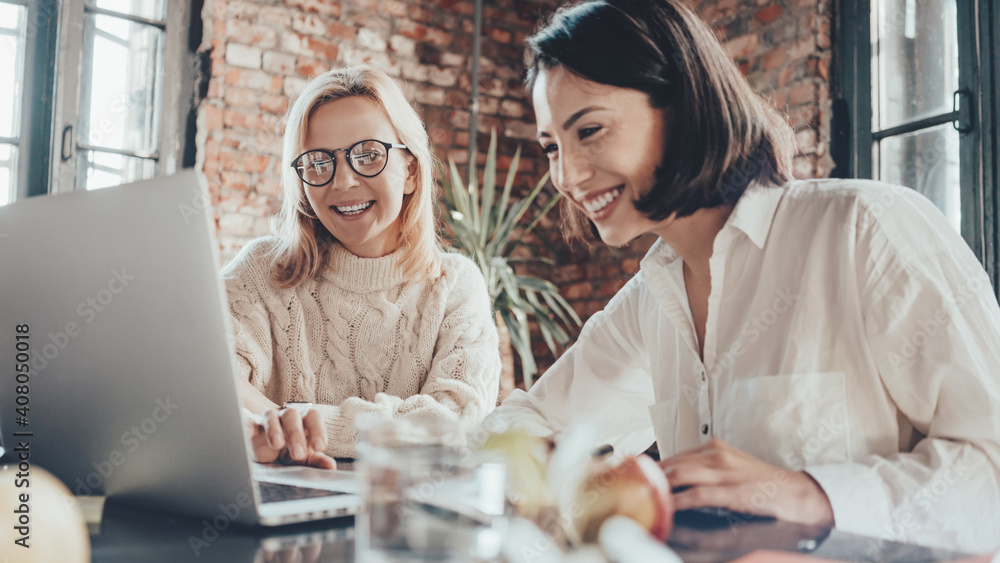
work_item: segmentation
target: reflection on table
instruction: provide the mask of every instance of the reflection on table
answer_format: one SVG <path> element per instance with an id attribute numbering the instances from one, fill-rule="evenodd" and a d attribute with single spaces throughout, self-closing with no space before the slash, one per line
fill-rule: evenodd
<path id="1" fill-rule="evenodd" d="M 140 510 L 109 503 L 104 507 L 102 522 L 91 531 L 93 562 L 126 562 L 161 563 L 193 560 L 211 562 L 255 563 L 293 561 L 307 563 L 353 562 L 355 558 L 353 518 L 343 518 L 321 522 L 270 529 L 234 527 L 206 536 L 206 525 L 200 520 Z M 822 558 L 849 561 L 920 562 L 949 561 L 961 558 L 961 554 L 857 536 L 823 528 L 810 527 L 773 520 L 745 521 L 685 511 L 678 514 L 669 544 L 687 563 L 727 562 L 759 549 L 806 553 Z M 201 545 L 195 539 L 207 541 L 208 547 Z"/>

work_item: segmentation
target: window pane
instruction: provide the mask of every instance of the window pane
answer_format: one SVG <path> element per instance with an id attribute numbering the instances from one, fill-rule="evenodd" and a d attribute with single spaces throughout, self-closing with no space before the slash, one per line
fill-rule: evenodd
<path id="1" fill-rule="evenodd" d="M 0 30 L 19 30 L 22 23 L 21 17 L 24 10 L 24 6 L 17 6 L 1 2 L 0 3 Z"/>
<path id="2" fill-rule="evenodd" d="M 90 190 L 109 187 L 153 177 L 157 172 L 156 161 L 149 159 L 145 159 L 95 151 L 80 151 L 78 155 L 78 169 L 77 188 Z"/>
<path id="3" fill-rule="evenodd" d="M 959 133 L 949 124 L 905 135 L 883 139 L 879 145 L 880 180 L 913 188 L 927 197 L 940 208 L 955 229 L 961 231 L 959 147 Z"/>
<path id="4" fill-rule="evenodd" d="M 918 119 L 952 111 L 952 93 L 958 89 L 958 61 L 956 0 L 873 0 L 873 84 L 879 85 L 873 91 L 873 130 L 880 130 Z"/>
<path id="5" fill-rule="evenodd" d="M 79 138 L 93 146 L 138 152 L 154 152 L 158 150 L 158 143 L 163 67 L 163 31 L 150 26 L 131 22 L 116 17 L 88 14 L 85 21 L 81 110 L 78 126 Z"/>
<path id="6" fill-rule="evenodd" d="M 14 138 L 19 137 L 19 117 L 21 112 L 24 54 L 24 32 L 26 11 L 24 7 L 0 3 L 0 30 L 0 136 Z"/>
<path id="7" fill-rule="evenodd" d="M 15 183 L 17 164 L 17 147 L 7 144 L 0 144 L 0 205 L 5 205 L 13 201 L 16 182 Z"/>
<path id="8" fill-rule="evenodd" d="M 109 10 L 125 14 L 137 16 L 152 20 L 163 20 L 166 16 L 166 0 L 88 0 L 88 4 L 95 6 L 102 9 Z"/>

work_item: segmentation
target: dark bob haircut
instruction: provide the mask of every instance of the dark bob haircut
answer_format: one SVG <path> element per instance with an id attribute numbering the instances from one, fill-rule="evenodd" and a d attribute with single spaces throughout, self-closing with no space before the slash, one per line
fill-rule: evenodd
<path id="1" fill-rule="evenodd" d="M 550 22 L 528 40 L 526 84 L 530 93 L 541 70 L 561 66 L 588 81 L 645 92 L 652 107 L 674 109 L 665 156 L 656 173 L 656 183 L 647 194 L 634 203 L 637 209 L 654 221 L 691 215 L 698 210 L 736 202 L 752 182 L 783 184 L 791 177 L 791 162 L 795 149 L 794 135 L 787 123 L 748 83 L 707 24 L 681 0 L 589 0 L 568 4 L 556 11 Z M 565 233 L 573 239 L 597 234 L 593 224 L 567 202 L 563 212 Z"/>

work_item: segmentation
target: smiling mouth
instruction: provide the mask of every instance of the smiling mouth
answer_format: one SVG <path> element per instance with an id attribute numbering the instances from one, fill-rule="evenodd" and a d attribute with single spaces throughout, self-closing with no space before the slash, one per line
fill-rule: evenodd
<path id="1" fill-rule="evenodd" d="M 623 190 L 620 186 L 611 190 L 605 192 L 601 195 L 583 202 L 582 205 L 588 214 L 594 215 L 598 213 L 619 197 Z"/>
<path id="2" fill-rule="evenodd" d="M 365 211 L 375 203 L 375 200 L 348 206 L 331 206 L 337 213 L 348 216 L 358 215 Z"/>

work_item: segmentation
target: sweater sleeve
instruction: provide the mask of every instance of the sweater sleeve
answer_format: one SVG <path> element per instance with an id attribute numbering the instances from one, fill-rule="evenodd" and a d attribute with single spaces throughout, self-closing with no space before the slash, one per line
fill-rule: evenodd
<path id="1" fill-rule="evenodd" d="M 436 339 L 434 355 L 419 394 L 404 398 L 382 393 L 377 394 L 372 402 L 354 396 L 337 405 L 316 405 L 326 420 L 328 439 L 328 454 L 337 457 L 351 457 L 355 455 L 356 434 L 354 420 L 364 412 L 387 418 L 416 416 L 472 425 L 480 423 L 497 403 L 501 367 L 496 326 L 484 279 L 476 266 L 469 260 L 455 256 L 446 256 L 445 275 L 448 289 L 444 304 L 444 317 Z"/>
<path id="2" fill-rule="evenodd" d="M 269 317 L 261 292 L 261 284 L 268 283 L 263 244 L 255 241 L 247 245 L 241 253 L 223 269 L 222 276 L 225 286 L 229 310 L 232 321 L 237 377 L 249 381 L 262 392 L 272 385 L 273 348 Z"/>

